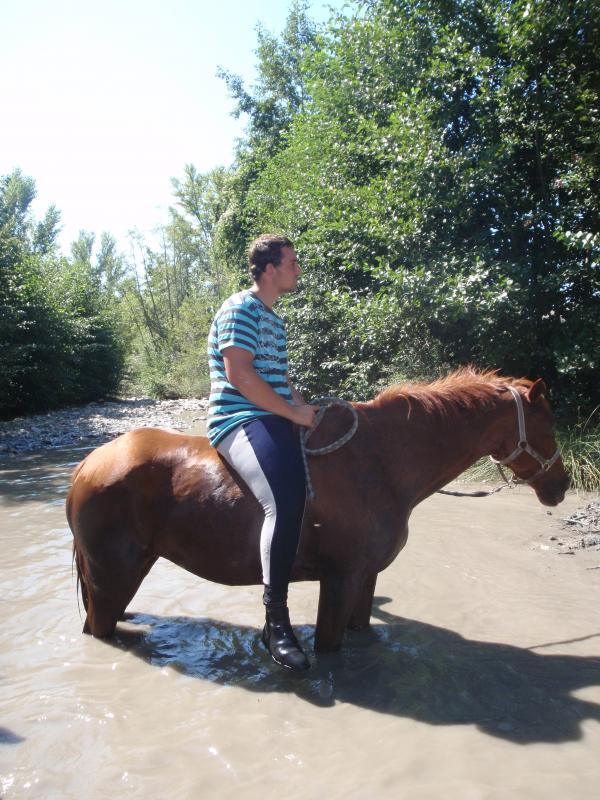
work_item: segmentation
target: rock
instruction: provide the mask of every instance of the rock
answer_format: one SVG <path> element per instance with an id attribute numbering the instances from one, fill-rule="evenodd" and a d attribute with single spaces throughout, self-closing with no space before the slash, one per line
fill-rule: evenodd
<path id="1" fill-rule="evenodd" d="M 65 447 L 85 441 L 90 444 L 106 442 L 126 431 L 141 427 L 166 427 L 181 430 L 187 429 L 192 422 L 205 418 L 208 402 L 207 398 L 158 401 L 147 398 L 128 398 L 118 402 L 90 403 L 83 406 L 61 409 L 53 412 L 0 422 L 0 454 L 10 454 L 50 448 Z"/>
<path id="2" fill-rule="evenodd" d="M 566 539 L 570 548 L 581 549 L 596 547 L 600 544 L 600 502 L 594 501 L 583 507 L 578 508 L 575 512 L 568 517 L 561 520 L 564 535 L 560 538 Z"/>

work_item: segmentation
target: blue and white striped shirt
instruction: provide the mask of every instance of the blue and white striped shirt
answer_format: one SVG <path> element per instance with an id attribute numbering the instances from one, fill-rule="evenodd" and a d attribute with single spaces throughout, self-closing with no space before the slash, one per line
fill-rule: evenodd
<path id="1" fill-rule="evenodd" d="M 211 386 L 207 426 L 209 440 L 214 447 L 221 439 L 239 425 L 253 418 L 270 414 L 247 399 L 227 380 L 222 352 L 225 348 L 233 346 L 242 348 L 252 353 L 254 369 L 276 392 L 291 403 L 292 397 L 287 378 L 288 363 L 286 334 L 283 320 L 248 289 L 234 295 L 224 302 L 213 320 L 208 339 L 208 356 Z"/>

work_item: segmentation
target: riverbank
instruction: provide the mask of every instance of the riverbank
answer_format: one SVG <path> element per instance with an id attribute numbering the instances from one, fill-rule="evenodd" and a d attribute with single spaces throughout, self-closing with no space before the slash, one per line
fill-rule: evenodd
<path id="1" fill-rule="evenodd" d="M 0 422 L 0 455 L 12 454 L 70 446 L 85 445 L 96 446 L 132 429 L 142 427 L 165 427 L 183 431 L 188 430 L 206 419 L 207 398 L 195 399 L 155 400 L 147 397 L 123 399 L 118 401 L 93 402 L 88 404 Z"/>

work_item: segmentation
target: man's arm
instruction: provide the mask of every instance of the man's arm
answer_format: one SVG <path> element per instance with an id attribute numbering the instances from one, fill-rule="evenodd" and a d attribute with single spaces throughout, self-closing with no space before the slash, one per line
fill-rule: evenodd
<path id="1" fill-rule="evenodd" d="M 300 399 L 301 404 L 290 404 L 262 379 L 253 366 L 253 356 L 251 352 L 239 347 L 226 347 L 222 352 L 227 378 L 232 385 L 245 397 L 261 409 L 288 419 L 295 423 L 304 427 L 312 427 L 317 408 L 305 404 L 297 391 L 293 390 Z"/>
<path id="2" fill-rule="evenodd" d="M 288 374 L 286 372 L 286 377 L 292 396 L 292 401 L 295 406 L 305 405 L 305 401 L 300 393 L 293 384 L 290 379 Z"/>

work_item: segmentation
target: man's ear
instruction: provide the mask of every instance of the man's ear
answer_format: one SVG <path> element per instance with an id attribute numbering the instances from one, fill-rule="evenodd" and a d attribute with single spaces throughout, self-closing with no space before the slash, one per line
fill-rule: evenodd
<path id="1" fill-rule="evenodd" d="M 540 378 L 535 381 L 529 389 L 526 394 L 527 399 L 531 403 L 535 403 L 546 394 L 547 388 L 545 382 Z"/>

